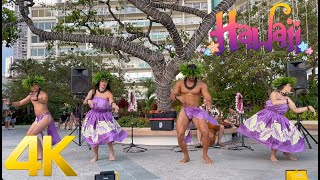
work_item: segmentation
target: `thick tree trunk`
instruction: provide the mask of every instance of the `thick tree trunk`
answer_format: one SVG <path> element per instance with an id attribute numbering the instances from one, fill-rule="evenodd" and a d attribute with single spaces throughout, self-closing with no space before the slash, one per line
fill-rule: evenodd
<path id="1" fill-rule="evenodd" d="M 164 78 L 158 79 L 156 77 L 157 86 L 156 86 L 157 104 L 158 108 L 157 109 L 161 111 L 169 111 L 171 108 L 171 102 L 170 98 L 171 90 L 172 80 L 169 82 L 164 82 L 165 80 Z"/>

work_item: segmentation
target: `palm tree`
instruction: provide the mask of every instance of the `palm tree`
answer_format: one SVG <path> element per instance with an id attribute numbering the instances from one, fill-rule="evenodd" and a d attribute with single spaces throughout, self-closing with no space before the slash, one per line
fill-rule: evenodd
<path id="1" fill-rule="evenodd" d="M 156 87 L 154 81 L 150 78 L 149 78 L 145 80 L 143 84 L 147 89 L 145 102 L 145 109 L 144 107 L 145 112 L 145 116 L 146 116 L 148 112 L 152 109 L 152 107 L 155 102 L 155 96 L 154 94 L 156 90 Z"/>

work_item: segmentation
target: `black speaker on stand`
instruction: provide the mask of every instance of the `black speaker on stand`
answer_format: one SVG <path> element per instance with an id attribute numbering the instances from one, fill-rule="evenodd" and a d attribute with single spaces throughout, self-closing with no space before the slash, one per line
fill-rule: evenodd
<path id="1" fill-rule="evenodd" d="M 79 108 L 80 108 L 80 113 L 81 113 L 79 121 L 79 123 L 75 128 L 69 135 L 73 134 L 77 129 L 78 131 L 78 142 L 77 142 L 73 140 L 73 142 L 79 146 L 83 146 L 82 145 L 84 141 L 85 140 L 81 140 L 81 131 L 83 116 L 83 111 L 84 107 L 82 102 L 81 102 L 89 90 L 89 84 L 90 76 L 89 70 L 88 70 L 84 68 L 72 68 L 71 71 L 71 93 L 77 98 L 78 98 L 81 104 Z M 91 149 L 91 148 L 88 144 L 90 151 Z"/>
<path id="2" fill-rule="evenodd" d="M 304 61 L 290 61 L 288 62 L 287 63 L 287 74 L 289 77 L 293 77 L 296 78 L 297 82 L 295 87 L 293 87 L 295 91 L 296 105 L 296 107 L 299 107 L 298 100 L 298 95 L 297 91 L 300 89 L 307 89 L 308 85 L 307 86 L 307 81 L 306 62 Z M 302 124 L 301 121 L 299 114 L 298 112 L 297 114 L 297 123 L 295 123 L 295 124 L 300 132 L 302 132 L 303 135 L 310 149 L 312 149 L 312 148 L 308 139 L 307 135 L 309 135 L 317 145 L 318 143 L 315 139 Z"/>
<path id="3" fill-rule="evenodd" d="M 307 89 L 307 78 L 306 65 L 305 61 L 291 61 L 287 62 L 287 74 L 289 77 L 293 77 L 296 78 L 297 82 L 295 87 L 292 88 L 297 89 Z"/>
<path id="4" fill-rule="evenodd" d="M 89 70 L 84 68 L 72 68 L 71 71 L 71 93 L 75 95 L 85 95 L 88 93 L 89 89 L 89 82 L 90 78 L 89 74 L 90 74 Z"/>

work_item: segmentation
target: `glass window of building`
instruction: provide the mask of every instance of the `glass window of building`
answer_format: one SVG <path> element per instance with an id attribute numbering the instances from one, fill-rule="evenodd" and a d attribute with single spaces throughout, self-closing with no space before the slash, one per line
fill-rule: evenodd
<path id="1" fill-rule="evenodd" d="M 45 23 L 39 23 L 39 29 L 44 30 L 45 30 Z"/>
<path id="2" fill-rule="evenodd" d="M 200 3 L 193 3 L 193 8 L 200 9 Z"/>
<path id="3" fill-rule="evenodd" d="M 51 17 L 52 15 L 52 11 L 50 10 L 45 10 L 45 17 Z"/>
<path id="4" fill-rule="evenodd" d="M 139 63 L 138 67 L 139 65 L 139 68 L 144 68 L 145 67 L 144 63 Z"/>
<path id="5" fill-rule="evenodd" d="M 52 26 L 51 28 L 51 23 L 45 23 L 45 30 L 51 30 Z"/>
<path id="6" fill-rule="evenodd" d="M 45 51 L 46 50 L 42 49 L 38 49 L 38 56 L 44 56 L 45 54 L 44 50 Z"/>
<path id="7" fill-rule="evenodd" d="M 185 3 L 185 6 L 188 7 L 192 7 L 192 3 Z"/>
<path id="8" fill-rule="evenodd" d="M 38 36 L 32 36 L 31 38 L 31 42 L 34 43 L 38 43 Z"/>
<path id="9" fill-rule="evenodd" d="M 45 14 L 44 10 L 39 10 L 39 17 L 45 17 Z"/>
<path id="10" fill-rule="evenodd" d="M 39 17 L 38 12 L 38 10 L 32 10 L 31 13 L 32 17 Z"/>
<path id="11" fill-rule="evenodd" d="M 37 49 L 31 49 L 31 56 L 37 56 Z"/>
<path id="12" fill-rule="evenodd" d="M 207 3 L 201 3 L 201 9 L 203 10 L 208 8 Z"/>

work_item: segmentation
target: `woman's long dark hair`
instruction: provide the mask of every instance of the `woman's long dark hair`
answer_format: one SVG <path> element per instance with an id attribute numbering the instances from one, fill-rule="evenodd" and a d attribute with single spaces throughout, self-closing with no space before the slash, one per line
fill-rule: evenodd
<path id="1" fill-rule="evenodd" d="M 99 88 L 101 80 L 95 85 L 95 88 L 91 98 L 92 100 L 96 92 Z M 108 79 L 107 82 L 106 90 L 110 91 L 111 87 L 110 85 L 110 81 Z"/>

